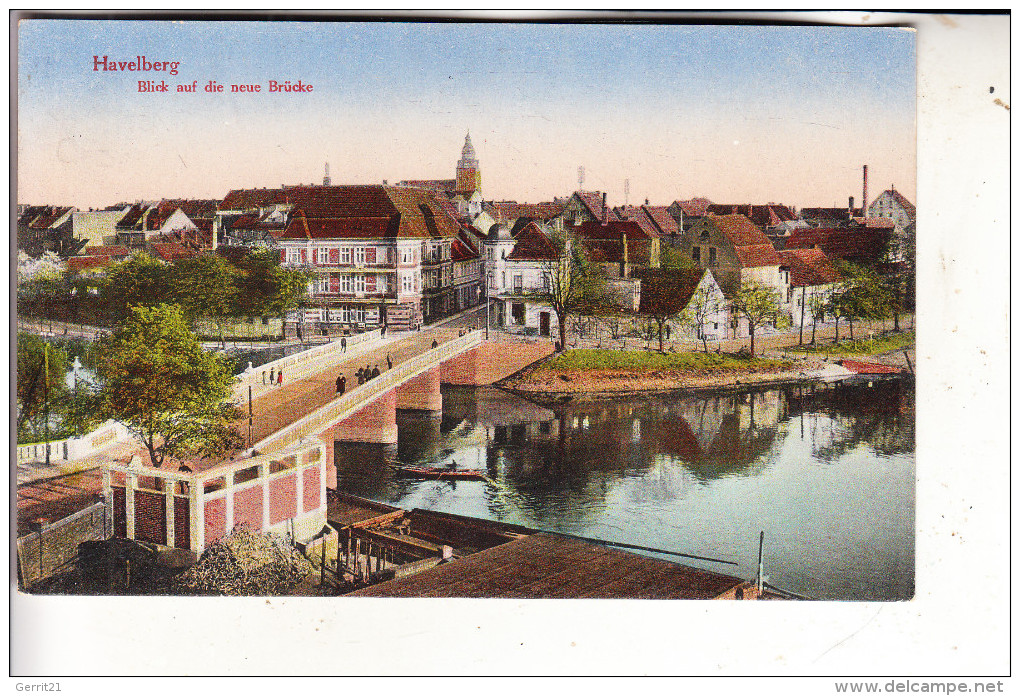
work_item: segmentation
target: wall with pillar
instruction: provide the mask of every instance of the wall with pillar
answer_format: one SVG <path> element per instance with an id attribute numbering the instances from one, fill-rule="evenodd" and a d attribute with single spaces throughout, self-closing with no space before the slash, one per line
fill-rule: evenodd
<path id="1" fill-rule="evenodd" d="M 396 390 L 396 408 L 406 410 L 442 411 L 443 399 L 441 391 L 441 368 L 437 366 L 423 373 L 400 386 Z"/>
<path id="2" fill-rule="evenodd" d="M 396 390 L 391 390 L 370 404 L 335 426 L 334 431 L 336 440 L 355 442 L 384 443 L 397 443 L 396 406 Z"/>

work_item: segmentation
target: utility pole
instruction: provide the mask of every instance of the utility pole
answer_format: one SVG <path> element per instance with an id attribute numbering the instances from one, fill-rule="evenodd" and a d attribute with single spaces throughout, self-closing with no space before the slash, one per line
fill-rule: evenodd
<path id="1" fill-rule="evenodd" d="M 252 387 L 249 383 L 248 390 L 248 445 L 250 450 L 252 444 L 252 424 L 253 420 L 252 399 Z"/>
<path id="2" fill-rule="evenodd" d="M 50 464 L 50 442 L 49 421 L 50 417 L 49 410 L 49 395 L 48 372 L 48 343 L 44 343 L 44 403 L 45 451 L 45 463 L 48 468 Z"/>

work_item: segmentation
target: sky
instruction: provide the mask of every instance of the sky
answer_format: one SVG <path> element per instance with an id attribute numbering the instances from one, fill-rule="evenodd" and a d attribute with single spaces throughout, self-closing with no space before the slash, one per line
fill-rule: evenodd
<path id="1" fill-rule="evenodd" d="M 785 203 L 798 206 L 844 206 L 851 195 L 861 202 L 861 165 L 869 165 L 869 199 L 892 185 L 916 201 L 915 32 L 903 28 L 546 24 L 99 21 L 33 19 L 20 22 L 18 34 L 18 202 L 100 207 L 124 201 L 170 198 L 223 198 L 230 189 L 321 182 L 327 160 L 333 184 L 394 183 L 399 180 L 452 178 L 468 130 L 480 161 L 484 199 L 539 202 L 577 190 L 579 166 L 585 167 L 584 189 L 606 191 L 611 205 L 706 197 L 718 203 Z M 93 70 L 96 58 L 180 62 L 178 73 Z M 270 81 L 312 84 L 311 93 L 266 93 Z M 138 92 L 139 80 L 167 81 L 169 93 Z M 261 93 L 230 93 L 231 84 L 260 84 Z M 227 87 L 222 94 L 203 91 L 210 79 Z M 194 84 L 196 93 L 179 93 L 176 86 Z"/>

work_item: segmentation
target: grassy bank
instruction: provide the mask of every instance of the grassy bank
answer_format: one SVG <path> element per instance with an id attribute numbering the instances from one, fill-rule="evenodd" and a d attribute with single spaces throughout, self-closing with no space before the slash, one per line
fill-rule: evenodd
<path id="1" fill-rule="evenodd" d="M 836 344 L 820 344 L 813 346 L 793 346 L 786 350 L 792 351 L 819 354 L 862 355 L 880 354 L 913 346 L 915 342 L 915 332 L 911 331 L 880 337 L 873 340 L 863 339 L 841 341 Z"/>
<path id="2" fill-rule="evenodd" d="M 577 349 L 567 351 L 545 362 L 535 370 L 536 376 L 546 373 L 570 371 L 594 371 L 625 370 L 635 372 L 686 371 L 697 372 L 721 372 L 754 370 L 759 371 L 777 371 L 786 369 L 791 365 L 790 361 L 752 358 L 730 355 L 695 353 L 661 353 L 649 351 L 627 351 L 588 349 Z"/>

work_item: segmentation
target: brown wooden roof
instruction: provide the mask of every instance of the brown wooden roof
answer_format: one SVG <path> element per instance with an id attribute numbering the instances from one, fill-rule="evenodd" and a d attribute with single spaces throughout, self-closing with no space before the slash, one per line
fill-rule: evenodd
<path id="1" fill-rule="evenodd" d="M 741 579 L 606 547 L 581 540 L 539 533 L 508 542 L 417 574 L 389 581 L 353 592 L 349 596 L 384 597 L 450 597 L 535 599 L 552 598 L 712 599 L 741 584 Z"/>

